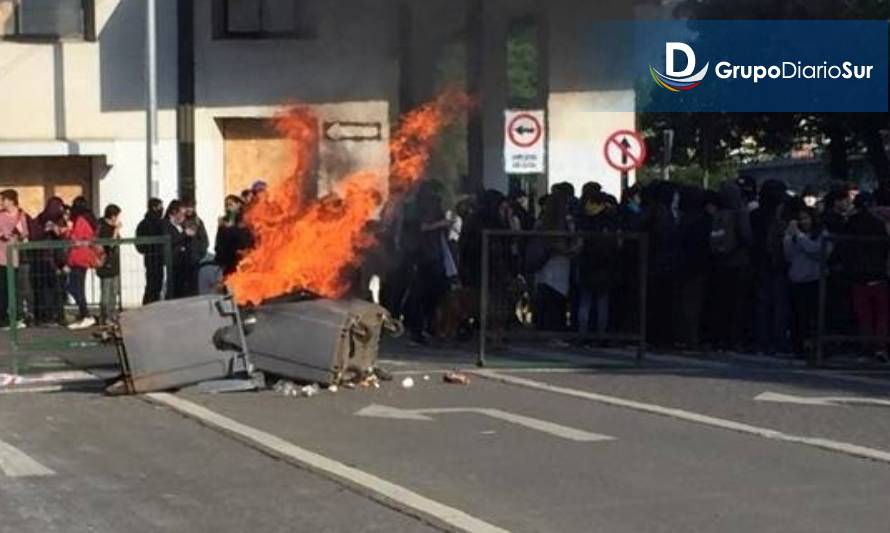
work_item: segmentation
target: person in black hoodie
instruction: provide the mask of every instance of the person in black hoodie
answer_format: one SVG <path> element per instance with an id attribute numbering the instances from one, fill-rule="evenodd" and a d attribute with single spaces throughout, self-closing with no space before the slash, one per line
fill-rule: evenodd
<path id="1" fill-rule="evenodd" d="M 581 206 L 576 229 L 585 233 L 581 250 L 577 259 L 579 288 L 578 325 L 580 333 L 587 334 L 593 327 L 598 335 L 606 333 L 610 319 L 610 293 L 618 283 L 619 253 L 618 239 L 615 233 L 617 226 L 617 202 L 607 194 L 585 187 L 581 200 Z"/>
<path id="2" fill-rule="evenodd" d="M 702 313 L 708 279 L 711 267 L 710 242 L 710 235 L 712 224 L 712 216 L 704 210 L 706 192 L 696 187 L 687 187 L 682 191 L 679 205 L 680 217 L 678 224 L 678 231 L 680 235 L 680 253 L 678 258 L 677 281 L 675 302 L 677 306 L 675 317 L 677 338 L 687 347 L 696 351 L 700 346 Z"/>
<path id="3" fill-rule="evenodd" d="M 656 348 L 667 348 L 674 340 L 673 329 L 671 320 L 678 253 L 679 248 L 676 222 L 672 211 L 675 189 L 671 183 L 662 181 L 650 183 L 642 192 L 642 216 L 640 222 L 641 229 L 649 235 L 648 293 L 647 312 L 650 337 Z"/>
<path id="4" fill-rule="evenodd" d="M 168 299 L 176 299 L 195 295 L 191 292 L 195 284 L 191 279 L 197 276 L 194 263 L 194 253 L 193 249 L 196 233 L 195 227 L 185 225 L 186 219 L 186 213 L 180 201 L 174 200 L 169 204 L 164 219 L 165 233 L 170 236 L 172 252 L 172 271 L 168 277 Z"/>
<path id="5" fill-rule="evenodd" d="M 143 300 L 143 305 L 147 305 L 160 300 L 162 294 L 164 278 L 164 254 L 162 245 L 155 245 L 137 244 L 136 249 L 143 257 L 145 272 L 145 286 Z M 160 237 L 166 234 L 163 213 L 163 201 L 157 198 L 151 198 L 148 203 L 147 211 L 142 221 L 138 225 L 136 231 L 136 237 Z"/>
<path id="6" fill-rule="evenodd" d="M 722 185 L 718 196 L 713 196 L 713 201 L 708 202 L 706 208 L 712 217 L 712 227 L 710 235 L 710 246 L 712 266 L 711 283 L 708 293 L 710 297 L 709 332 L 711 339 L 718 348 L 737 350 L 743 346 L 750 315 L 747 311 L 746 298 L 750 291 L 750 248 L 752 237 L 749 213 L 740 188 L 731 180 Z"/>
<path id="7" fill-rule="evenodd" d="M 120 246 L 104 246 L 105 260 L 96 270 L 96 274 L 100 278 L 101 292 L 100 325 L 106 326 L 117 322 L 119 317 L 118 297 L 120 293 Z M 109 204 L 104 211 L 103 217 L 100 221 L 98 233 L 98 239 L 119 239 L 121 235 L 121 208 L 114 204 Z"/>
<path id="8" fill-rule="evenodd" d="M 852 284 L 851 291 L 853 307 L 860 334 L 864 336 L 886 337 L 888 332 L 888 295 L 887 264 L 889 249 L 887 228 L 884 222 L 870 211 L 875 205 L 874 195 L 866 193 L 860 193 L 855 200 L 856 211 L 849 219 L 846 226 L 847 234 L 854 237 L 863 237 L 875 239 L 865 242 L 846 242 L 840 252 L 845 274 Z M 872 347 L 874 356 L 885 362 L 887 358 L 886 349 L 879 343 L 873 343 Z"/>
<path id="9" fill-rule="evenodd" d="M 790 350 L 788 335 L 790 310 L 789 293 L 788 266 L 783 247 L 783 242 L 789 217 L 785 207 L 787 186 L 779 180 L 767 180 L 762 184 L 759 197 L 759 207 L 751 213 L 752 241 L 751 257 L 754 276 L 755 308 L 755 319 L 754 330 L 757 349 L 760 353 L 773 354 L 779 351 Z"/>
<path id="10" fill-rule="evenodd" d="M 65 325 L 65 316 L 64 309 L 67 275 L 64 270 L 66 266 L 66 251 L 60 248 L 51 250 L 43 250 L 35 268 L 37 299 L 38 303 L 35 309 L 37 323 Z M 67 222 L 65 218 L 65 206 L 63 200 L 58 197 L 53 197 L 48 200 L 44 209 L 38 216 L 36 220 L 40 231 L 34 234 L 46 241 L 63 241 L 67 231 Z"/>

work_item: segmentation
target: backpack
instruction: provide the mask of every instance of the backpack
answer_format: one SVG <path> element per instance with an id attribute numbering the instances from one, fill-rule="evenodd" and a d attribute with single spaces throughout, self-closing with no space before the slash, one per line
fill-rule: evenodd
<path id="1" fill-rule="evenodd" d="M 738 238 L 735 220 L 734 213 L 730 211 L 720 211 L 714 217 L 710 237 L 710 247 L 712 252 L 716 255 L 724 256 L 733 252 L 738 246 Z"/>
<path id="2" fill-rule="evenodd" d="M 535 273 L 542 269 L 550 259 L 552 252 L 551 244 L 546 238 L 540 237 L 533 237 L 528 242 L 525 252 L 525 268 L 526 272 Z"/>

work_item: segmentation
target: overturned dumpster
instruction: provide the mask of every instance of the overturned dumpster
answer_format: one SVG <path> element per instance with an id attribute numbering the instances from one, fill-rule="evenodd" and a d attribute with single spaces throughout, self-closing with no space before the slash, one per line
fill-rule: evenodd
<path id="1" fill-rule="evenodd" d="M 335 385 L 371 374 L 377 362 L 382 334 L 401 335 L 403 328 L 383 307 L 361 300 L 330 300 L 300 293 L 271 301 L 253 310 L 242 321 L 242 312 L 231 295 L 210 295 L 156 303 L 123 314 L 113 336 L 121 368 L 121 378 L 107 389 L 108 394 L 135 394 L 175 389 L 199 383 L 214 383 L 215 391 L 227 389 L 219 380 L 249 380 L 254 383 L 263 383 L 262 376 L 268 374 L 301 382 Z"/>
<path id="2" fill-rule="evenodd" d="M 154 303 L 122 314 L 119 325 L 113 333 L 122 374 L 120 380 L 109 387 L 109 394 L 133 394 L 173 389 L 201 382 L 247 375 L 251 371 L 239 308 L 230 295 L 207 295 L 198 297 Z"/>
<path id="3" fill-rule="evenodd" d="M 371 372 L 377 363 L 381 337 L 385 332 L 395 336 L 401 335 L 403 329 L 400 322 L 392 318 L 385 309 L 375 304 L 360 300 L 315 299 L 303 296 L 276 300 L 265 304 L 256 310 L 247 329 L 247 344 L 252 362 L 257 370 L 302 382 L 335 385 Z"/>

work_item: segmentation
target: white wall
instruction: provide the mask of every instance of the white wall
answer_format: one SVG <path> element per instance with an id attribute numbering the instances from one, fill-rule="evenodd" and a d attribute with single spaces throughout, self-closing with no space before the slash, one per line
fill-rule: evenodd
<path id="1" fill-rule="evenodd" d="M 593 22 L 605 19 L 628 20 L 633 19 L 635 10 L 633 3 L 614 0 L 582 3 L 571 0 L 552 0 L 549 4 L 550 29 L 549 47 L 550 93 L 548 105 L 549 111 L 549 135 L 548 152 L 550 184 L 567 181 L 574 184 L 578 194 L 585 181 L 599 181 L 606 191 L 617 196 L 620 192 L 620 174 L 608 165 L 603 154 L 603 147 L 609 135 L 615 131 L 625 129 L 634 130 L 636 118 L 634 93 L 631 80 L 621 78 L 625 70 L 619 67 L 622 60 L 621 52 L 612 44 L 596 38 Z M 636 176 L 632 172 L 630 179 L 632 184 Z"/>
<path id="2" fill-rule="evenodd" d="M 93 203 L 100 209 L 109 203 L 117 203 L 124 212 L 124 236 L 131 236 L 145 211 L 146 189 L 144 86 L 145 0 L 105 0 L 96 2 L 97 42 L 70 40 L 58 42 L 0 42 L 0 155 L 46 156 L 51 155 L 89 155 L 95 157 Z M 176 102 L 177 60 L 176 0 L 158 0 L 158 74 L 160 103 L 159 130 L 161 145 L 157 155 L 160 166 L 159 186 L 162 197 L 169 201 L 177 195 Z M 143 280 L 137 277 L 123 289 L 131 305 L 141 298 Z M 142 261 L 132 250 L 124 250 L 123 262 Z"/>
<path id="3" fill-rule="evenodd" d="M 110 166 L 98 182 L 98 206 L 114 201 L 127 213 L 125 232 L 131 233 L 145 209 L 145 163 L 144 62 L 144 0 L 109 0 L 96 3 L 97 42 L 75 41 L 24 43 L 0 40 L 0 154 L 17 152 L 29 156 L 86 154 L 105 158 Z M 176 48 L 176 0 L 158 0 L 158 54 L 160 103 L 159 130 L 162 146 L 159 156 L 161 171 L 159 178 L 161 190 L 168 199 L 175 195 L 177 179 L 175 98 L 177 73 Z"/>
<path id="4" fill-rule="evenodd" d="M 322 141 L 320 148 L 321 160 L 320 192 L 324 193 L 330 183 L 343 173 L 356 170 L 378 171 L 385 176 L 389 167 L 388 142 L 391 110 L 396 106 L 399 73 L 395 3 L 390 0 L 352 0 L 348 2 L 315 1 L 316 38 L 300 40 L 238 40 L 213 38 L 212 0 L 196 0 L 196 109 L 195 113 L 196 193 L 200 212 L 213 238 L 217 216 L 223 212 L 225 174 L 223 137 L 216 119 L 238 117 L 271 117 L 286 104 L 310 104 L 319 116 L 319 123 L 329 120 L 381 122 L 385 135 L 383 141 L 349 142 Z"/>

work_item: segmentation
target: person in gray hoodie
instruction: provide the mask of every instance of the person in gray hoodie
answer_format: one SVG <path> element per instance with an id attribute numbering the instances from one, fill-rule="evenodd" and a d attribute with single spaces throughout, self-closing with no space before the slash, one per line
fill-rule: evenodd
<path id="1" fill-rule="evenodd" d="M 804 357 L 806 353 L 806 343 L 815 333 L 818 309 L 819 281 L 824 260 L 831 251 L 831 243 L 825 243 L 827 233 L 818 221 L 816 210 L 808 207 L 799 207 L 790 221 L 784 237 L 783 244 L 785 255 L 789 263 L 788 277 L 791 284 L 792 321 L 791 328 L 792 347 L 795 357 Z M 823 257 L 823 246 L 825 246 L 825 257 Z"/>

